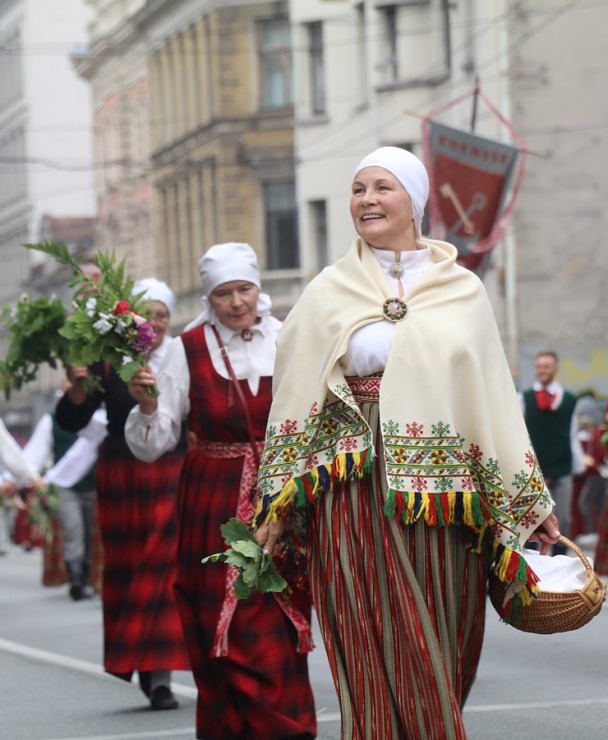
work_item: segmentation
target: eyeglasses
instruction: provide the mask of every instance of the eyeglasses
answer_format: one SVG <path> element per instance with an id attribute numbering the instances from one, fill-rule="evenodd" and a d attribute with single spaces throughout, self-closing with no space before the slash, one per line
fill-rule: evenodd
<path id="1" fill-rule="evenodd" d="M 151 321 L 155 321 L 158 323 L 167 323 L 169 320 L 169 314 L 165 313 L 154 313 L 150 315 L 150 319 Z"/>

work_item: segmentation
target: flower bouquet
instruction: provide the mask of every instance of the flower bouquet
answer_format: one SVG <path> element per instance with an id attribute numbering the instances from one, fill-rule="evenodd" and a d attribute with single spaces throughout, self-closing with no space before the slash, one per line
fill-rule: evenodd
<path id="1" fill-rule="evenodd" d="M 47 485 L 30 494 L 27 507 L 28 518 L 33 527 L 36 529 L 47 542 L 51 542 L 53 535 L 53 518 L 60 502 L 59 492 L 54 485 Z"/>
<path id="2" fill-rule="evenodd" d="M 254 589 L 264 592 L 282 592 L 287 586 L 287 582 L 280 576 L 276 570 L 272 555 L 264 553 L 261 546 L 257 542 L 245 522 L 232 518 L 225 524 L 221 525 L 220 530 L 229 549 L 224 552 L 210 555 L 202 559 L 201 563 L 218 562 L 223 562 L 236 567 L 240 572 L 234 583 L 234 594 L 239 599 L 248 598 Z"/>
<path id="3" fill-rule="evenodd" d="M 18 390 L 25 384 L 35 379 L 40 365 L 47 363 L 54 368 L 61 364 L 66 365 L 68 361 L 68 340 L 59 333 L 66 320 L 66 312 L 62 303 L 56 297 L 33 299 L 24 294 L 14 307 L 5 306 L 0 315 L 0 320 L 8 334 L 8 349 L 4 359 L 0 361 L 0 386 L 8 400 L 13 390 Z"/>
<path id="4" fill-rule="evenodd" d="M 146 366 L 156 335 L 148 320 L 148 301 L 143 298 L 144 293 L 132 294 L 134 281 L 125 275 L 124 260 L 117 265 L 114 254 L 97 253 L 94 262 L 99 271 L 98 275 L 87 274 L 72 258 L 66 245 L 48 241 L 37 244 L 24 244 L 26 248 L 43 252 L 72 269 L 73 275 L 69 284 L 76 289 L 71 306 L 71 311 L 58 333 L 68 341 L 69 361 L 78 366 L 86 366 L 98 361 L 108 362 L 123 381 L 129 382 L 138 370 Z M 159 390 L 150 386 L 149 392 L 156 396 Z"/>

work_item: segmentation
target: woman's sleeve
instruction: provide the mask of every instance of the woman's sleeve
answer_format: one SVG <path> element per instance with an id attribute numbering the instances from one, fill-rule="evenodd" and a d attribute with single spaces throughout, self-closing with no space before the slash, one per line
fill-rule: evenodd
<path id="1" fill-rule="evenodd" d="M 52 465 L 54 447 L 52 421 L 50 414 L 46 413 L 41 417 L 31 436 L 23 449 L 24 454 L 34 468 L 39 472 Z"/>
<path id="2" fill-rule="evenodd" d="M 2 420 L 0 420 L 0 461 L 14 477 L 19 485 L 28 486 L 38 477 L 37 472 L 26 457 L 23 451 L 7 429 Z"/>
<path id="3" fill-rule="evenodd" d="M 55 412 L 56 420 L 60 427 L 69 432 L 78 432 L 86 427 L 95 412 L 101 405 L 104 399 L 104 390 L 96 390 L 86 396 L 83 404 L 75 404 L 71 402 L 67 393 L 60 399 L 56 407 Z M 103 377 L 103 363 L 97 363 L 91 367 L 91 374 L 99 377 Z"/>
<path id="4" fill-rule="evenodd" d="M 125 438 L 130 449 L 137 458 L 146 462 L 153 462 L 166 452 L 175 448 L 181 439 L 182 423 L 190 411 L 189 391 L 190 385 L 190 374 L 184 347 L 180 338 L 176 338 L 170 346 L 157 375 L 157 386 L 159 391 L 158 406 L 155 412 L 150 415 L 143 414 L 137 405 L 132 409 L 125 424 Z"/>

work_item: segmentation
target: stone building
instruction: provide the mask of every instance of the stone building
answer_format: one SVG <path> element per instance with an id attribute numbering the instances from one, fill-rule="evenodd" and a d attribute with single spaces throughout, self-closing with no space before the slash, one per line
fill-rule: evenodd
<path id="1" fill-rule="evenodd" d="M 256 250 L 264 276 L 265 287 L 272 294 L 276 312 L 284 314 L 293 303 L 300 288 L 298 237 L 293 146 L 293 89 L 291 73 L 290 27 L 287 2 L 233 2 L 182 0 L 150 0 L 133 19 L 149 41 L 149 61 L 151 156 L 154 181 L 158 272 L 178 294 L 177 325 L 199 313 L 200 283 L 196 265 L 201 255 L 211 244 L 226 241 L 248 241 Z"/>

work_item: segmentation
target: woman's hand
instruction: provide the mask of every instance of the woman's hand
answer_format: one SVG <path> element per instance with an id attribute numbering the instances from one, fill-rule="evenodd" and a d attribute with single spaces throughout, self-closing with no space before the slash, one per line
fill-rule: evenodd
<path id="1" fill-rule="evenodd" d="M 128 388 L 129 392 L 139 405 L 140 412 L 146 415 L 150 415 L 156 411 L 158 405 L 155 397 L 150 395 L 147 389 L 156 385 L 156 378 L 150 367 L 146 365 L 146 368 L 137 371 L 128 384 Z"/>
<path id="2" fill-rule="evenodd" d="M 285 529 L 285 523 L 283 519 L 279 519 L 276 521 L 270 521 L 260 525 L 254 532 L 255 538 L 259 545 L 263 547 L 264 554 L 273 554 L 276 546 Z"/>
<path id="3" fill-rule="evenodd" d="M 540 554 L 545 555 L 549 552 L 551 546 L 557 542 L 560 534 L 557 517 L 552 512 L 529 538 L 529 542 L 539 542 L 541 545 L 540 550 Z"/>
<path id="4" fill-rule="evenodd" d="M 10 499 L 18 494 L 18 489 L 16 485 L 12 480 L 7 479 L 0 482 L 0 497 L 5 497 L 3 498 Z"/>
<path id="5" fill-rule="evenodd" d="M 81 405 L 85 400 L 87 392 L 80 380 L 89 376 L 89 371 L 88 367 L 80 367 L 70 364 L 67 368 L 67 379 L 69 383 L 67 394 L 71 402 L 75 405 Z"/>

